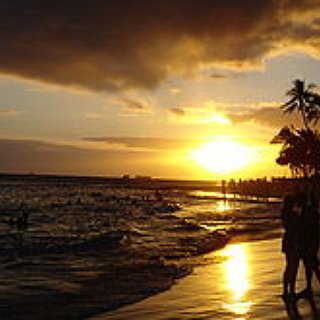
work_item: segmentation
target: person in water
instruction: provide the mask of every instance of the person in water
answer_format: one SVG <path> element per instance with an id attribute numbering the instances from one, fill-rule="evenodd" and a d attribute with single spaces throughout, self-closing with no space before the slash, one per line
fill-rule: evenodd
<path id="1" fill-rule="evenodd" d="M 297 196 L 293 194 L 285 196 L 281 213 L 281 219 L 284 230 L 282 241 L 282 251 L 285 255 L 286 262 L 285 269 L 283 275 L 283 297 L 286 298 L 290 297 L 295 299 L 296 293 L 296 277 L 300 259 L 299 242 L 299 231 L 300 223 L 302 212 L 301 206 L 297 205 L 299 202 Z"/>

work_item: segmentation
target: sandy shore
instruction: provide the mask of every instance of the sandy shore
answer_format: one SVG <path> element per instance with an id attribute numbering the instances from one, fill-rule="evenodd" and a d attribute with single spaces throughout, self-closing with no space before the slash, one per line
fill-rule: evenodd
<path id="1" fill-rule="evenodd" d="M 282 288 L 281 281 L 283 266 L 283 256 L 280 251 L 280 239 L 228 244 L 224 249 L 206 255 L 207 264 L 197 267 L 192 274 L 178 281 L 176 285 L 167 291 L 154 296 L 137 303 L 94 317 L 94 319 L 137 319 L 141 320 L 180 319 L 235 319 L 239 320 L 248 319 L 288 319 L 287 311 L 280 296 Z M 311 311 L 310 304 L 304 300 L 298 302 L 298 309 L 303 319 L 315 319 Z M 298 288 L 303 288 L 303 272 L 299 273 Z M 320 307 L 320 296 L 315 294 L 315 303 Z M 319 291 L 315 284 L 315 290 Z"/>

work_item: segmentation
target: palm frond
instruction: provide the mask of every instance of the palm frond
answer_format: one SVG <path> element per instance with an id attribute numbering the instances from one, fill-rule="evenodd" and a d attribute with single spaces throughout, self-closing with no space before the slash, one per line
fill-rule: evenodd
<path id="1" fill-rule="evenodd" d="M 308 91 L 311 90 L 311 91 L 315 89 L 316 87 L 317 89 L 317 85 L 314 83 L 310 83 L 307 85 L 307 89 Z"/>
<path id="2" fill-rule="evenodd" d="M 289 96 L 296 96 L 297 94 L 297 92 L 295 88 L 292 88 L 286 92 L 286 95 Z"/>
<path id="3" fill-rule="evenodd" d="M 285 107 L 290 105 L 297 100 L 297 96 L 293 96 L 290 100 L 280 106 L 280 108 L 285 108 Z"/>
<path id="4" fill-rule="evenodd" d="M 286 108 L 283 108 L 283 112 L 286 114 L 287 113 L 291 113 L 295 111 L 295 110 L 299 108 L 299 106 L 297 102 L 295 102 L 290 105 L 286 106 Z"/>
<path id="5" fill-rule="evenodd" d="M 313 110 L 312 110 L 308 112 L 306 116 L 308 121 L 311 123 L 315 124 L 313 125 L 317 124 L 317 123 L 320 119 L 320 109 L 319 111 Z"/>
<path id="6" fill-rule="evenodd" d="M 307 91 L 305 94 L 305 99 L 308 103 L 312 103 L 313 104 L 315 108 L 319 108 L 320 110 L 320 96 L 319 94 Z"/>

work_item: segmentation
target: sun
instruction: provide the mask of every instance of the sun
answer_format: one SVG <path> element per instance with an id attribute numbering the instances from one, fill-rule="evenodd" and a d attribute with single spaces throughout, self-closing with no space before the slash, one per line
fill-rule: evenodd
<path id="1" fill-rule="evenodd" d="M 256 155 L 252 147 L 249 147 L 228 138 L 217 138 L 213 140 L 205 143 L 198 148 L 192 151 L 191 156 L 194 161 L 199 165 L 203 167 L 210 172 L 220 174 L 228 174 L 236 171 L 249 165 L 255 161 Z"/>

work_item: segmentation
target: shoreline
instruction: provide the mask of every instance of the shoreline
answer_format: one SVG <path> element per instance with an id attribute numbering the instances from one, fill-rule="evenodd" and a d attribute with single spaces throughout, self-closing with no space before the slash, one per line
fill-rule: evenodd
<path id="1" fill-rule="evenodd" d="M 191 273 L 191 269 L 183 265 L 179 266 L 174 264 L 168 265 L 161 264 L 156 260 L 148 263 L 138 258 L 133 269 L 127 269 L 124 265 L 120 271 L 115 267 L 110 266 L 110 268 L 99 275 L 96 274 L 92 277 L 80 274 L 77 282 L 73 281 L 72 286 L 68 281 L 68 274 L 63 274 L 64 270 L 55 270 L 55 274 L 52 275 L 52 281 L 47 283 L 47 290 L 39 290 L 31 284 L 29 296 L 24 293 L 12 295 L 8 292 L 0 291 L 0 304 L 1 316 L 12 320 L 25 319 L 75 319 L 86 319 L 100 313 L 118 309 L 123 306 L 132 304 L 147 298 L 155 294 L 168 290 L 174 284 L 176 280 L 185 276 Z M 24 283 L 24 288 L 26 288 L 31 274 L 34 267 L 32 258 L 23 262 L 21 267 L 20 262 L 9 265 L 7 271 L 5 265 L 2 271 L 10 273 L 10 269 L 20 268 L 22 267 L 26 270 L 20 275 L 21 279 L 16 279 L 17 283 Z M 47 266 L 39 264 L 44 273 L 53 271 L 45 270 Z"/>
<path id="2" fill-rule="evenodd" d="M 270 230 L 270 232 L 264 232 L 263 236 L 251 234 L 240 234 L 232 236 L 228 242 L 222 247 L 189 258 L 189 262 L 182 258 L 183 261 L 179 265 L 174 263 L 166 265 L 166 268 L 171 276 L 170 280 L 169 278 L 164 276 L 163 280 L 166 280 L 166 282 L 161 281 L 162 285 L 161 287 L 155 285 L 157 282 L 159 285 L 158 279 L 151 277 L 149 279 L 143 278 L 143 282 L 139 282 L 139 272 L 142 278 L 146 274 L 141 274 L 141 270 L 137 268 L 138 274 L 137 282 L 129 287 L 127 293 L 131 295 L 130 289 L 134 289 L 132 293 L 138 292 L 140 288 L 145 294 L 140 293 L 136 296 L 131 297 L 131 299 L 117 303 L 103 311 L 103 314 L 119 310 L 151 298 L 170 290 L 180 281 L 192 274 L 196 268 L 204 266 L 208 264 L 207 257 L 215 254 L 230 245 L 245 243 L 257 242 L 280 239 L 281 230 Z M 155 275 L 162 277 L 160 273 L 152 273 L 153 277 Z M 169 275 L 165 271 L 163 275 Z M 149 284 L 145 287 L 141 284 Z M 95 319 L 96 315 L 91 318 Z M 150 272 L 148 276 L 152 276 Z"/>
<path id="3" fill-rule="evenodd" d="M 197 266 L 191 274 L 177 281 L 169 290 L 159 293 L 141 301 L 112 311 L 106 312 L 91 318 L 91 320 L 112 320 L 131 319 L 144 320 L 151 319 L 155 320 L 178 319 L 221 319 L 225 320 L 242 319 L 269 319 L 280 320 L 288 319 L 286 307 L 281 298 L 282 286 L 282 275 L 284 264 L 284 258 L 281 252 L 281 238 L 272 238 L 274 239 L 230 243 L 224 248 L 206 255 L 206 262 Z M 302 316 L 312 319 L 312 312 L 307 301 L 303 300 L 298 302 L 298 310 Z M 300 268 L 297 284 L 298 291 L 304 287 L 304 277 L 302 268 Z M 315 294 L 316 304 L 320 305 L 320 295 Z"/>
<path id="4" fill-rule="evenodd" d="M 9 317 L 13 320 L 17 319 L 55 319 L 59 318 L 78 319 L 85 319 L 109 312 L 113 312 L 142 302 L 163 293 L 168 292 L 184 279 L 189 277 L 200 266 L 208 264 L 207 257 L 215 254 L 229 245 L 235 243 L 242 243 L 246 241 L 258 241 L 247 235 L 233 237 L 226 245 L 206 253 L 176 260 L 162 261 L 157 258 L 151 261 L 149 257 L 140 257 L 132 253 L 130 263 L 128 260 L 129 269 L 124 265 L 119 268 L 115 265 L 97 276 L 90 278 L 80 278 L 74 283 L 75 291 L 70 285 L 60 284 L 54 278 L 46 291 L 38 292 L 35 287 L 30 287 L 30 295 L 19 295 L 11 296 L 5 292 L 0 291 L 1 313 L 2 317 Z M 23 265 L 12 266 L 8 268 L 25 268 L 26 274 L 21 275 L 20 283 L 26 283 L 33 269 L 33 259 L 23 261 Z M 67 274 L 60 275 L 60 271 L 56 270 L 60 282 L 68 278 Z M 43 272 L 49 272 L 40 264 Z M 274 237 L 273 232 L 266 237 Z M 133 259 L 136 265 L 132 268 Z M 115 256 L 122 254 L 120 250 Z M 8 271 L 3 266 L 3 272 Z M 59 285 L 64 290 L 59 290 Z"/>

